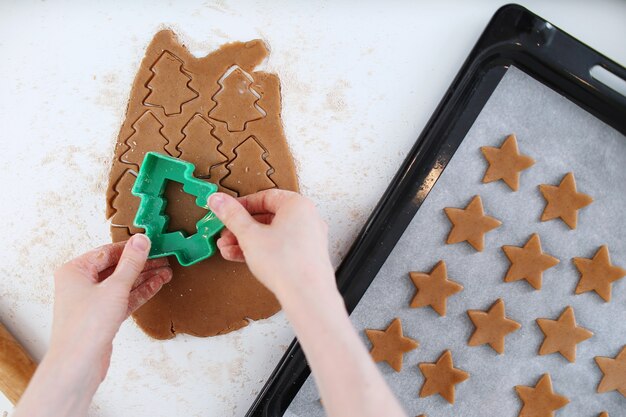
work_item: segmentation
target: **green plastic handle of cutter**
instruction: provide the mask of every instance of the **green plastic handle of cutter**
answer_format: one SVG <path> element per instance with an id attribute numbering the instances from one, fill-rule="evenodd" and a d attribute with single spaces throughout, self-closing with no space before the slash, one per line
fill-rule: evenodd
<path id="1" fill-rule="evenodd" d="M 145 233 L 152 242 L 149 258 L 156 258 L 174 255 L 182 266 L 189 266 L 208 258 L 216 252 L 216 247 L 214 237 L 225 225 L 208 209 L 208 197 L 217 191 L 218 185 L 195 178 L 193 174 L 195 167 L 192 163 L 154 152 L 148 152 L 145 156 L 131 193 L 141 199 L 134 221 L 136 227 L 145 229 Z M 169 217 L 164 213 L 167 202 L 163 195 L 168 181 L 176 181 L 183 184 L 183 191 L 196 197 L 196 205 L 210 211 L 196 223 L 197 232 L 189 237 L 183 231 L 167 232 Z"/>

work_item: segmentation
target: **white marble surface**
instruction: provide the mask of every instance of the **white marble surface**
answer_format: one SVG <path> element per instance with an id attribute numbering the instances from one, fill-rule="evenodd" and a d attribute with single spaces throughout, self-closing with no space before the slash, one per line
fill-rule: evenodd
<path id="1" fill-rule="evenodd" d="M 337 264 L 436 106 L 492 14 L 503 1 L 379 2 L 296 2 L 158 1 L 1 1 L 0 6 L 0 133 L 4 150 L 0 154 L 0 177 L 4 191 L 0 206 L 3 229 L 0 235 L 0 319 L 39 360 L 47 348 L 51 319 L 53 267 L 109 239 L 103 197 L 113 144 L 122 120 L 132 80 L 151 36 L 162 27 L 174 27 L 195 54 L 203 55 L 227 41 L 263 38 L 273 50 L 264 68 L 277 72 L 282 79 L 283 116 L 287 137 L 297 163 L 303 192 L 315 200 L 330 224 L 333 260 Z M 131 322 L 124 324 L 118 336 L 108 377 L 95 397 L 92 416 L 146 415 L 243 416 L 293 336 L 282 313 L 229 335 L 205 339 L 183 336 L 164 342 L 150 340 Z M 526 6 L 621 63 L 626 65 L 626 3 L 619 1 L 532 1 L 525 2 Z M 10 405 L 0 394 L 0 413 L 10 411 Z"/>

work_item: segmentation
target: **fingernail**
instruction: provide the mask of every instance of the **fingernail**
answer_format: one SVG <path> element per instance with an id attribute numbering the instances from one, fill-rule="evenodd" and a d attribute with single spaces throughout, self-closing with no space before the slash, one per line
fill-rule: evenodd
<path id="1" fill-rule="evenodd" d="M 220 193 L 215 193 L 210 196 L 208 201 L 209 207 L 213 212 L 219 211 L 224 201 L 224 196 Z"/>
<path id="2" fill-rule="evenodd" d="M 137 234 L 133 236 L 132 236 L 130 240 L 130 243 L 132 247 L 138 250 L 143 252 L 148 250 L 150 243 L 149 239 L 145 235 L 141 234 Z"/>

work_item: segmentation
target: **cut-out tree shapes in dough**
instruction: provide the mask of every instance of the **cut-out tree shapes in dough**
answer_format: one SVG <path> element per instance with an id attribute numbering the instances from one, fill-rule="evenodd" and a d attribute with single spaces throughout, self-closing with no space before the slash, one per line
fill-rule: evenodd
<path id="1" fill-rule="evenodd" d="M 546 373 L 539 380 L 535 387 L 525 386 L 515 386 L 515 389 L 523 404 L 518 417 L 553 417 L 555 411 L 565 406 L 570 402 L 568 398 L 554 393 L 550 375 Z"/>
<path id="2" fill-rule="evenodd" d="M 237 188 L 237 177 L 229 172 L 226 165 L 237 157 L 233 150 L 251 136 L 256 137 L 262 150 L 256 149 L 256 161 L 261 162 L 259 155 L 264 154 L 271 169 L 260 163 L 263 175 L 251 176 L 243 169 L 239 171 L 245 176 L 245 186 L 254 191 L 269 187 L 297 191 L 298 185 L 295 165 L 282 127 L 280 81 L 278 75 L 254 69 L 269 55 L 268 46 L 261 40 L 228 43 L 202 57 L 194 57 L 169 29 L 157 32 L 147 49 L 132 86 L 124 120 L 118 135 L 106 195 L 108 219 L 118 211 L 111 203 L 124 210 L 131 207 L 131 184 L 119 181 L 127 170 L 137 171 L 147 151 L 167 153 L 178 158 L 183 150 L 183 159 L 192 160 L 200 171 L 209 172 L 210 181 L 219 185 L 224 178 L 230 176 L 227 182 Z M 150 336 L 159 339 L 172 338 L 181 333 L 202 337 L 218 335 L 238 330 L 252 321 L 270 317 L 280 309 L 278 301 L 253 275 L 244 263 L 230 263 L 217 254 L 194 265 L 183 267 L 174 259 L 169 259 L 174 279 L 132 315 L 138 326 Z M 212 99 L 220 89 L 219 79 L 233 68 L 239 68 L 254 79 L 253 88 L 259 92 L 258 105 L 264 112 L 264 117 L 246 125 L 245 132 L 230 132 L 226 123 L 213 119 L 207 114 L 216 105 Z M 182 198 L 175 188 L 166 187 L 167 214 L 171 216 L 169 225 L 184 228 L 203 215 L 193 198 Z M 130 238 L 134 210 L 120 214 L 129 222 L 111 226 L 111 236 L 115 242 Z M 168 85 L 162 77 L 161 64 L 173 67 L 174 82 Z M 197 138 L 208 140 L 207 148 L 193 156 Z M 163 57 L 164 50 L 181 61 L 176 63 Z M 214 127 L 213 131 L 195 115 L 200 115 Z M 197 91 L 198 97 L 183 103 L 194 95 L 187 87 Z M 235 194 L 232 190 L 222 187 L 222 191 Z M 127 152 L 133 143 L 137 143 L 132 152 Z M 142 116 L 141 127 L 135 125 Z M 215 152 L 216 148 L 226 159 Z M 154 68 L 161 57 L 158 68 Z M 220 142 L 214 141 L 210 134 Z"/>
<path id="3" fill-rule="evenodd" d="M 125 142 L 128 148 L 126 152 L 122 154 L 120 158 L 122 162 L 135 165 L 139 167 L 143 161 L 146 153 L 152 151 L 167 154 L 164 146 L 168 144 L 168 140 L 162 134 L 163 125 L 151 111 L 146 111 L 132 126 L 134 132 Z"/>
<path id="4" fill-rule="evenodd" d="M 246 127 L 246 123 L 263 118 L 266 115 L 258 105 L 260 95 L 251 87 L 252 83 L 251 79 L 240 68 L 236 68 L 220 81 L 220 89 L 213 98 L 217 105 L 210 112 L 209 116 L 214 119 L 220 121 L 225 122 L 229 131 L 234 132 L 243 131 Z"/>
<path id="5" fill-rule="evenodd" d="M 199 96 L 198 92 L 190 87 L 191 77 L 187 71 L 183 68 L 183 61 L 168 51 L 164 51 L 155 63 L 150 69 L 153 74 L 148 81 L 146 86 L 150 91 L 144 100 L 145 106 L 151 106 L 162 107 L 166 116 L 182 113 L 182 105 L 188 102 Z"/>
<path id="6" fill-rule="evenodd" d="M 194 164 L 196 168 L 193 174 L 197 177 L 209 177 L 211 168 L 227 161 L 229 159 L 217 149 L 222 142 L 213 135 L 214 126 L 200 114 L 196 114 L 191 119 L 183 128 L 182 131 L 185 136 L 176 148 L 181 152 L 180 158 Z"/>
<path id="7" fill-rule="evenodd" d="M 117 193 L 113 198 L 111 203 L 116 212 L 111 219 L 111 225 L 121 225 L 128 228 L 132 234 L 143 232 L 143 229 L 134 226 L 133 221 L 139 207 L 140 199 L 133 195 L 122 198 L 120 193 L 125 193 L 132 188 L 136 179 L 136 175 L 130 170 L 126 170 L 114 188 Z"/>
<path id="8" fill-rule="evenodd" d="M 234 152 L 236 156 L 226 167 L 231 173 L 223 179 L 220 184 L 242 196 L 250 194 L 267 189 L 275 188 L 276 184 L 268 177 L 275 171 L 266 161 L 268 153 L 252 135 L 246 139 L 243 143 L 235 148 Z"/>
<path id="9" fill-rule="evenodd" d="M 618 391 L 622 396 L 626 397 L 626 344 L 615 358 L 596 356 L 595 361 L 602 372 L 603 376 L 597 389 L 597 393 L 601 393 L 613 391 Z"/>

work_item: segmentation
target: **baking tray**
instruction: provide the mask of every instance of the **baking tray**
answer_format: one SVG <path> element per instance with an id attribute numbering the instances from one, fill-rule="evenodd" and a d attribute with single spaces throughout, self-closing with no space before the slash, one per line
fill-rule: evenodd
<path id="1" fill-rule="evenodd" d="M 369 308 L 367 323 L 358 308 L 351 317 L 357 328 L 384 328 L 394 316 L 402 317 L 406 333 L 420 340 L 421 347 L 405 356 L 405 367 L 399 375 L 379 366 L 400 398 L 413 398 L 406 407 L 411 414 L 436 410 L 437 415 L 475 415 L 463 410 L 463 399 L 474 398 L 469 387 L 482 386 L 490 377 L 477 370 L 476 363 L 496 363 L 506 367 L 505 359 L 525 354 L 533 363 L 513 375 L 517 384 L 534 385 L 543 371 L 553 372 L 555 387 L 571 399 L 580 367 L 591 367 L 592 355 L 614 356 L 626 337 L 624 322 L 617 321 L 612 330 L 606 332 L 601 321 L 593 319 L 593 308 L 603 308 L 603 314 L 624 314 L 624 285 L 614 285 L 614 302 L 604 305 L 588 293 L 571 299 L 577 278 L 568 255 L 591 257 L 599 244 L 608 243 L 613 255 L 626 253 L 626 248 L 617 237 L 624 236 L 624 217 L 618 217 L 615 224 L 598 228 L 592 223 L 593 213 L 581 213 L 581 228 L 569 234 L 559 222 L 538 223 L 542 201 L 535 187 L 541 182 L 556 184 L 572 165 L 576 175 L 581 166 L 605 167 L 592 176 L 578 176 L 580 190 L 593 194 L 597 202 L 603 198 L 593 179 L 610 179 L 611 195 L 626 195 L 625 165 L 621 160 L 626 128 L 626 98 L 593 78 L 589 69 L 598 65 L 626 79 L 626 69 L 579 42 L 553 25 L 518 5 L 507 5 L 497 11 L 337 271 L 337 282 L 348 309 L 352 313 L 367 290 L 362 312 Z M 482 110 L 496 111 L 507 103 L 528 103 L 538 99 L 543 103 L 553 104 L 547 125 L 559 127 L 557 109 L 562 109 L 575 122 L 591 127 L 588 147 L 577 153 L 589 159 L 581 165 L 573 153 L 571 162 L 561 154 L 542 155 L 538 139 L 518 121 L 527 117 L 508 113 L 499 126 L 479 121 Z M 296 339 L 291 345 L 246 416 L 283 416 L 296 395 L 302 399 L 299 409 L 290 411 L 290 415 L 323 415 L 311 380 L 298 395 L 310 372 L 303 353 Z M 442 245 L 450 224 L 431 230 L 446 223 L 441 210 L 444 206 L 464 207 L 473 194 L 463 183 L 465 177 L 480 195 L 494 194 L 484 199 L 487 213 L 497 212 L 505 224 L 494 238 L 488 234 L 485 254 L 476 254 L 463 245 Z M 442 321 L 428 309 L 410 310 L 407 305 L 412 293 L 407 275 L 408 270 L 430 270 L 441 250 L 449 250 L 444 259 L 470 259 L 474 267 L 457 264 L 450 268 L 450 276 L 465 285 L 465 291 L 449 301 L 450 314 Z M 540 332 L 524 312 L 533 302 L 546 307 L 530 314 L 534 317 L 555 318 L 566 305 L 574 303 L 579 323 L 595 331 L 597 336 L 579 346 L 579 359 L 576 364 L 568 364 L 557 355 L 537 357 L 536 350 L 541 340 Z M 523 283 L 505 284 L 501 283 L 506 264 L 499 248 L 503 244 L 522 245 L 533 231 L 538 231 L 544 240 L 544 250 L 560 258 L 561 262 L 553 275 L 545 273 L 543 290 L 535 293 Z M 522 176 L 522 189 L 512 195 L 503 184 L 478 185 L 485 167 L 477 147 L 485 145 L 498 145 L 508 133 L 518 133 L 521 150 L 538 159 L 538 164 Z M 508 314 L 522 323 L 523 329 L 507 338 L 507 354 L 498 357 L 486 347 L 470 348 L 465 344 L 472 327 L 464 316 L 467 309 L 485 309 L 501 295 L 506 300 Z M 473 373 L 473 379 L 458 386 L 459 404 L 448 408 L 436 397 L 419 400 L 417 394 L 422 382 L 416 363 L 434 361 L 442 350 L 451 347 L 458 366 Z M 596 403 L 625 407 L 618 393 L 609 393 L 570 407 L 567 415 L 597 415 Z M 520 408 L 512 387 L 499 397 L 480 400 L 497 408 L 492 411 L 481 409 L 480 415 L 497 415 L 507 407 Z M 466 175 L 445 177 L 442 173 L 467 137 L 468 147 L 454 158 L 466 155 Z M 498 194 L 503 198 L 528 196 L 529 211 L 502 212 L 496 203 Z M 379 288 L 392 282 L 394 289 L 375 311 L 366 301 L 375 298 Z M 485 106 L 503 81 L 512 80 L 506 101 Z M 436 184 L 442 192 L 429 196 L 431 218 L 418 219 L 416 214 Z M 387 260 L 401 255 L 411 241 L 415 247 L 410 265 Z M 583 383 L 592 391 L 600 378 L 597 370 L 584 373 Z M 452 340 L 430 338 L 427 322 L 444 333 L 457 335 Z M 570 141 L 588 139 L 543 136 L 544 143 L 557 143 L 565 149 Z M 601 162 L 610 158 L 615 169 L 611 172 Z M 483 288 L 468 280 L 480 279 L 481 274 L 485 277 Z M 487 275 L 484 270 L 485 261 L 495 265 Z M 555 302 L 545 301 L 555 294 L 561 297 Z M 539 108 L 534 116 L 547 116 Z M 497 285 L 500 291 L 483 291 Z M 514 89 L 529 83 L 525 91 Z M 611 209 L 624 202 L 612 202 Z M 522 104 L 510 109 L 525 109 Z M 589 236 L 586 240 L 571 236 Z"/>

